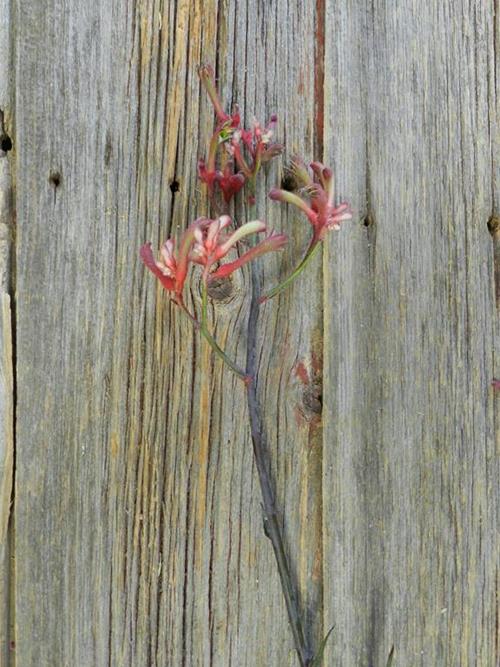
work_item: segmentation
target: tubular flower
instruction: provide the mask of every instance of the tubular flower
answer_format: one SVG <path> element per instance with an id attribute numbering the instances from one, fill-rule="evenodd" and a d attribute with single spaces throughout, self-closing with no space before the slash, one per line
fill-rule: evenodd
<path id="1" fill-rule="evenodd" d="M 190 255 L 190 260 L 204 266 L 204 279 L 206 280 L 213 265 L 225 256 L 235 245 L 239 241 L 248 235 L 260 232 L 265 231 L 266 227 L 265 223 L 258 220 L 246 223 L 229 235 L 223 231 L 231 224 L 231 217 L 224 215 L 215 220 L 207 220 L 205 225 L 199 227 L 194 231 L 195 242 Z"/>
<path id="2" fill-rule="evenodd" d="M 214 167 L 215 159 L 211 168 L 206 165 L 204 159 L 198 160 L 198 175 L 201 181 L 207 185 L 211 197 L 213 197 L 216 183 L 222 192 L 222 195 L 226 204 L 241 190 L 245 182 L 245 176 L 240 172 L 235 174 L 233 170 L 233 164 L 231 160 L 228 160 L 222 172 Z"/>
<path id="3" fill-rule="evenodd" d="M 216 156 L 221 140 L 219 128 L 216 129 L 210 141 L 207 163 L 202 157 L 198 162 L 198 175 L 201 181 L 206 184 L 211 198 L 214 196 L 214 186 L 218 181 L 221 174 L 216 167 Z"/>
<path id="4" fill-rule="evenodd" d="M 224 202 L 229 203 L 232 197 L 238 193 L 243 188 L 245 181 L 245 176 L 240 172 L 234 173 L 234 167 L 232 161 L 228 160 L 222 172 L 218 171 L 216 176 L 217 182 L 223 194 Z"/>
<path id="5" fill-rule="evenodd" d="M 202 158 L 198 160 L 198 175 L 201 181 L 207 185 L 210 197 L 214 197 L 215 184 L 219 185 L 223 193 L 224 199 L 228 204 L 233 195 L 237 193 L 244 183 L 243 175 L 228 173 L 229 167 L 225 168 L 224 173 L 216 168 L 216 155 L 220 145 L 229 141 L 235 131 L 240 125 L 240 117 L 238 107 L 235 107 L 232 115 L 227 114 L 224 110 L 215 84 L 215 78 L 213 69 L 208 63 L 200 66 L 198 71 L 200 79 L 210 98 L 214 108 L 218 122 L 210 141 L 207 161 Z"/>
<path id="6" fill-rule="evenodd" d="M 140 250 L 140 255 L 141 259 L 145 265 L 160 281 L 166 290 L 175 292 L 175 271 L 176 263 L 173 254 L 173 248 L 174 242 L 170 239 L 162 246 L 162 251 L 169 257 L 168 264 L 164 261 L 155 261 L 151 245 L 151 243 L 147 243 L 142 246 Z"/>
<path id="7" fill-rule="evenodd" d="M 291 166 L 291 170 L 302 190 L 303 196 L 280 189 L 272 189 L 268 195 L 271 199 L 292 204 L 305 213 L 314 230 L 313 242 L 322 241 L 328 229 L 339 230 L 341 222 L 353 219 L 350 206 L 346 203 L 342 203 L 334 207 L 334 180 L 332 171 L 319 162 L 314 162 L 309 165 L 315 177 L 311 177 L 307 168 L 300 158 L 294 157 Z"/>
<path id="8" fill-rule="evenodd" d="M 215 82 L 215 77 L 213 69 L 210 65 L 204 64 L 199 67 L 198 72 L 200 79 L 208 94 L 213 105 L 218 120 L 221 125 L 219 129 L 221 132 L 224 127 L 226 132 L 233 128 L 239 127 L 240 122 L 240 117 L 238 108 L 236 106 L 231 116 L 224 111 Z"/>
<path id="9" fill-rule="evenodd" d="M 155 260 L 151 247 L 151 243 L 144 244 L 140 250 L 140 257 L 145 265 L 160 281 L 164 288 L 168 291 L 173 293 L 173 297 L 175 301 L 181 304 L 183 303 L 182 293 L 188 270 L 191 249 L 195 241 L 195 231 L 207 224 L 207 218 L 199 218 L 185 231 L 180 240 L 178 250 L 175 249 L 175 241 L 169 238 L 163 245 L 160 251 L 160 259 Z"/>
<path id="10" fill-rule="evenodd" d="M 209 276 L 209 279 L 220 278 L 226 277 L 245 264 L 261 255 L 265 253 L 282 249 L 286 244 L 288 240 L 287 236 L 282 234 L 277 234 L 272 230 L 261 242 L 254 246 L 233 262 L 227 263 L 221 266 Z"/>
<path id="11" fill-rule="evenodd" d="M 228 147 L 229 152 L 235 159 L 238 166 L 246 177 L 250 179 L 254 178 L 260 168 L 261 164 L 268 162 L 273 158 L 282 153 L 283 149 L 282 145 L 271 141 L 277 121 L 277 116 L 273 114 L 268 125 L 263 130 L 260 124 L 254 118 L 252 130 L 241 129 L 234 132 Z M 248 163 L 243 154 L 241 146 L 245 148 L 249 154 L 252 160 L 251 164 Z"/>
<path id="12" fill-rule="evenodd" d="M 207 185 L 210 192 L 213 192 L 214 185 L 217 180 L 218 171 L 214 169 L 210 169 L 206 164 L 204 159 L 200 158 L 198 162 L 198 176 L 201 181 Z"/>

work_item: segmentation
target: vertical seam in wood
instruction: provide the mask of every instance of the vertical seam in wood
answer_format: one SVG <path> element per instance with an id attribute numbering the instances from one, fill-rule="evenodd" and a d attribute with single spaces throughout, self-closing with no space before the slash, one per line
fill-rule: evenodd
<path id="1" fill-rule="evenodd" d="M 317 155 L 317 159 L 323 160 L 324 156 L 324 106 L 325 108 L 324 93 L 325 49 L 325 0 L 316 0 L 315 53 L 314 81 L 315 99 L 315 144 L 314 148 Z"/>
<path id="2" fill-rule="evenodd" d="M 493 214 L 488 221 L 488 227 L 492 238 L 493 250 L 494 287 L 495 299 L 497 310 L 500 310 L 500 218 Z"/>
<path id="3" fill-rule="evenodd" d="M 16 419 L 17 397 L 16 356 L 16 260 L 15 247 L 16 237 L 15 233 L 16 217 L 16 165 L 15 154 L 17 141 L 15 137 L 16 79 L 17 44 L 15 39 L 16 31 L 16 8 L 12 0 L 8 1 L 7 32 L 10 61 L 6 63 L 10 77 L 9 88 L 7 92 L 7 98 L 11 106 L 11 115 L 7 119 L 8 130 L 14 140 L 10 156 L 4 160 L 8 170 L 7 186 L 10 191 L 8 195 L 5 222 L 10 232 L 8 250 L 9 260 L 8 285 L 4 286 L 9 296 L 10 307 L 9 313 L 11 356 L 10 364 L 12 400 L 11 411 L 11 436 L 12 458 L 11 481 L 11 495 L 8 538 L 10 547 L 7 551 L 9 560 L 7 571 L 7 577 L 9 586 L 8 599 L 8 623 L 7 628 L 10 638 L 8 645 L 8 667 L 15 667 L 17 662 L 14 648 L 17 640 L 16 631 L 16 571 L 15 548 L 15 513 L 16 463 Z"/>
<path id="4" fill-rule="evenodd" d="M 0 39 L 3 43 L 2 51 L 4 58 L 0 81 L 0 102 L 3 107 L 0 111 L 0 138 L 2 142 L 0 149 L 0 404 L 0 440 L 0 558 L 0 608 L 4 617 L 1 621 L 0 636 L 2 640 L 0 647 L 0 662 L 6 661 L 11 667 L 15 666 L 15 655 L 11 650 L 15 629 L 15 611 L 14 594 L 15 590 L 14 531 L 15 449 L 15 408 L 16 400 L 15 377 L 15 288 L 14 263 L 12 254 L 15 216 L 14 201 L 14 190 L 9 153 L 13 146 L 6 127 L 8 122 L 12 125 L 13 89 L 11 77 L 14 48 L 11 7 L 7 0 L 4 7 L 7 11 L 4 24 L 0 28 Z"/>
<path id="5" fill-rule="evenodd" d="M 497 65 L 498 43 L 498 33 L 500 29 L 499 17 L 498 12 L 499 0 L 494 0 L 493 9 L 493 57 L 492 90 L 489 96 L 489 101 L 492 107 L 489 116 L 489 127 L 491 147 L 492 198 L 492 207 L 491 216 L 488 222 L 488 227 L 492 238 L 493 246 L 493 259 L 495 300 L 497 311 L 500 310 L 500 220 L 497 209 L 497 194 L 495 186 L 495 157 L 497 153 L 498 135 L 497 129 L 498 125 L 498 120 L 496 112 L 497 102 Z"/>
<path id="6" fill-rule="evenodd" d="M 326 0 L 316 0 L 315 15 L 315 38 L 314 81 L 315 103 L 315 139 L 314 143 L 315 159 L 324 160 L 325 130 L 324 116 L 325 104 L 325 36 Z M 323 507 L 323 459 L 324 434 L 320 434 L 321 453 L 319 459 L 320 490 L 318 496 L 320 518 L 319 523 L 319 539 L 317 548 L 321 558 L 321 564 L 319 570 L 321 579 L 317 613 L 322 620 L 322 634 L 325 635 L 324 600 L 324 577 L 325 573 L 324 566 L 325 561 L 324 554 L 324 539 L 323 528 L 324 524 Z M 326 295 L 323 263 L 321 270 L 323 308 L 319 314 L 319 321 L 318 325 L 321 332 L 321 393 L 324 393 L 324 368 L 325 320 L 324 316 L 325 308 L 324 300 Z M 324 263 L 324 247 L 321 258 Z M 321 417 L 321 428 L 323 431 L 323 422 Z M 315 642 L 316 647 L 320 644 Z"/>

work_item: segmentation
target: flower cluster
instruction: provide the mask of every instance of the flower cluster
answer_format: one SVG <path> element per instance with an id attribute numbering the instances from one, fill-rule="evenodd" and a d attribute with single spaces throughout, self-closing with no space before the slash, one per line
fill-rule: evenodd
<path id="1" fill-rule="evenodd" d="M 239 172 L 234 174 L 234 164 L 232 160 L 227 160 L 222 171 L 215 168 L 215 159 L 209 158 L 208 167 L 201 157 L 198 162 L 198 175 L 201 181 L 207 185 L 211 198 L 214 198 L 214 187 L 217 183 L 221 191 L 225 202 L 227 205 L 231 200 L 243 187 L 245 183 L 245 176 Z"/>
<path id="2" fill-rule="evenodd" d="M 252 274 L 252 301 L 249 309 L 246 363 L 244 368 L 221 347 L 211 332 L 209 309 L 209 284 L 216 279 L 225 278 L 247 263 L 266 253 L 282 249 L 288 241 L 286 236 L 268 229 L 264 221 L 257 219 L 235 226 L 229 216 L 218 211 L 215 218 L 201 217 L 192 222 L 176 241 L 170 237 L 162 246 L 158 258 L 154 256 L 150 242 L 141 247 L 140 256 L 145 265 L 156 277 L 218 356 L 246 386 L 253 448 L 262 494 L 265 531 L 273 546 L 300 665 L 320 665 L 329 630 L 315 654 L 306 640 L 309 633 L 304 631 L 301 610 L 294 592 L 294 584 L 275 503 L 275 497 L 263 431 L 264 420 L 260 412 L 257 388 L 258 376 L 258 306 L 278 294 L 295 280 L 319 251 L 328 230 L 339 229 L 341 223 L 352 218 L 351 208 L 345 203 L 334 205 L 334 182 L 332 170 L 318 162 L 312 162 L 308 168 L 300 158 L 294 157 L 290 164 L 298 189 L 294 192 L 274 188 L 269 194 L 270 199 L 292 204 L 304 213 L 313 229 L 312 238 L 300 261 L 284 280 L 264 294 L 258 294 L 259 280 Z M 212 208 L 217 210 L 219 197 L 215 198 L 216 188 L 226 205 L 248 184 L 247 203 L 255 205 L 255 181 L 262 165 L 282 153 L 284 147 L 272 141 L 277 118 L 274 114 L 265 128 L 254 120 L 250 131 L 242 127 L 238 107 L 229 115 L 224 109 L 218 93 L 212 68 L 206 65 L 199 68 L 199 76 L 213 104 L 216 117 L 216 126 L 211 138 L 207 160 L 198 160 L 198 176 L 207 187 Z M 201 302 L 197 310 L 190 312 L 184 301 L 184 292 L 190 269 L 197 267 L 201 270 Z M 494 389 L 500 389 L 500 380 L 493 380 Z M 224 263 L 230 252 L 234 256 Z"/>
<path id="3" fill-rule="evenodd" d="M 259 220 L 246 223 L 231 233 L 226 232 L 232 223 L 230 216 L 224 215 L 216 219 L 198 218 L 182 235 L 177 250 L 174 239 L 168 239 L 162 246 L 159 259 L 155 260 L 150 243 L 143 245 L 140 251 L 140 257 L 148 269 L 158 278 L 165 289 L 171 293 L 175 302 L 183 305 L 183 291 L 190 263 L 201 265 L 203 269 L 203 282 L 206 284 L 215 278 L 225 278 L 248 262 L 265 253 L 283 248 L 287 241 L 287 236 L 270 231 L 266 236 L 235 260 L 214 268 L 244 237 L 268 231 L 266 224 Z"/>
<path id="4" fill-rule="evenodd" d="M 304 163 L 299 157 L 293 157 L 290 169 L 296 181 L 303 196 L 281 189 L 272 189 L 268 195 L 271 199 L 292 204 L 304 212 L 313 228 L 313 243 L 323 240 L 328 230 L 339 230 L 341 223 L 352 219 L 352 211 L 348 203 L 342 203 L 337 206 L 334 205 L 334 180 L 332 171 L 319 162 L 311 162 L 310 167 L 313 177 Z"/>
<path id="5" fill-rule="evenodd" d="M 264 128 L 254 119 L 251 130 L 242 128 L 239 110 L 236 106 L 232 114 L 227 114 L 224 110 L 216 87 L 213 69 L 208 65 L 202 65 L 199 70 L 199 76 L 213 104 L 217 120 L 217 125 L 211 139 L 207 160 L 200 158 L 198 162 L 198 176 L 207 186 L 211 199 L 214 200 L 216 184 L 219 188 L 226 204 L 242 189 L 247 180 L 251 190 L 249 197 L 250 204 L 254 203 L 255 178 L 261 166 L 283 152 L 283 146 L 272 141 L 277 119 L 277 115 L 272 115 L 269 124 Z M 225 153 L 222 158 L 222 169 L 217 168 L 216 159 L 220 145 L 225 147 Z"/>
<path id="6" fill-rule="evenodd" d="M 207 326 L 207 289 L 210 282 L 217 278 L 225 278 L 244 265 L 265 253 L 282 249 L 288 241 L 286 235 L 268 231 L 265 221 L 256 220 L 232 227 L 234 221 L 226 214 L 213 218 L 201 217 L 188 226 L 177 243 L 172 237 L 164 243 L 156 260 L 149 242 L 141 248 L 140 257 L 148 269 L 156 276 L 175 302 L 186 312 L 219 356 L 246 382 L 247 375 L 232 362 L 212 337 Z M 207 161 L 198 160 L 198 176 L 208 187 L 212 204 L 216 208 L 214 193 L 217 185 L 226 204 L 248 183 L 250 187 L 248 202 L 254 204 L 255 181 L 260 168 L 283 151 L 283 146 L 272 141 L 277 118 L 272 114 L 269 124 L 263 127 L 254 119 L 251 130 L 242 128 L 239 111 L 236 106 L 230 115 L 223 108 L 215 83 L 214 73 L 210 66 L 204 65 L 199 70 L 200 78 L 213 104 L 216 117 L 215 130 L 211 138 Z M 299 276 L 317 252 L 328 230 L 338 230 L 342 222 L 353 218 L 348 203 L 334 204 L 334 180 L 332 170 L 318 162 L 312 162 L 308 167 L 300 157 L 293 157 L 289 166 L 298 189 L 294 192 L 275 188 L 268 194 L 271 199 L 292 204 L 305 214 L 313 230 L 312 238 L 307 249 L 293 271 L 281 282 L 259 297 L 258 302 L 263 303 L 278 294 Z M 185 284 L 191 265 L 198 265 L 202 272 L 202 298 L 201 321 L 185 307 L 183 295 Z M 246 238 L 244 250 L 234 259 L 221 264 L 230 251 L 236 251 Z M 224 148 L 220 168 L 216 165 L 220 147 Z"/>

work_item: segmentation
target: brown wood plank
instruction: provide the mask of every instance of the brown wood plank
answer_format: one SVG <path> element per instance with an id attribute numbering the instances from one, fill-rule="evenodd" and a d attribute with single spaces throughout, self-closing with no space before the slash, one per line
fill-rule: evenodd
<path id="1" fill-rule="evenodd" d="M 11 565 L 13 557 L 12 538 L 11 508 L 14 468 L 14 387 L 13 376 L 12 315 L 10 294 L 11 252 L 13 229 L 12 186 L 8 153 L 0 149 L 0 665 L 8 665 L 10 650 L 12 613 L 10 609 Z"/>
<path id="2" fill-rule="evenodd" d="M 9 295 L 0 290 L 0 665 L 8 665 L 11 638 L 10 587 L 11 583 L 10 570 L 10 560 L 12 555 L 12 544 L 9 526 L 13 477 L 14 451 L 13 426 L 13 367 L 11 329 L 11 312 Z"/>
<path id="3" fill-rule="evenodd" d="M 336 166 L 340 193 L 353 199 L 359 221 L 329 243 L 325 256 L 325 383 L 324 496 L 325 622 L 337 624 L 326 661 L 328 665 L 383 665 L 393 643 L 396 665 L 497 665 L 500 659 L 495 624 L 498 578 L 498 402 L 489 383 L 498 369 L 498 315 L 495 307 L 493 249 L 486 222 L 498 208 L 498 33 L 493 3 L 473 2 L 327 3 L 326 79 L 325 146 Z"/>
<path id="4" fill-rule="evenodd" d="M 12 156 L 10 139 L 12 132 L 13 107 L 12 102 L 12 68 L 10 5 L 9 0 L 0 0 L 0 665 L 8 666 L 11 654 L 10 645 L 13 635 L 11 628 L 13 617 L 10 607 L 10 591 L 12 584 L 11 574 L 13 561 L 11 507 L 14 467 L 14 394 L 13 371 L 11 291 L 11 252 L 14 220 L 11 169 Z"/>
<path id="5" fill-rule="evenodd" d="M 260 360 L 261 393 L 287 538 L 292 548 L 310 635 L 317 638 L 335 623 L 325 665 L 384 667 L 391 644 L 396 645 L 395 665 L 495 665 L 499 659 L 495 633 L 495 586 L 498 579 L 498 402 L 489 381 L 500 374 L 493 243 L 486 222 L 498 212 L 498 53 L 500 15 L 493 3 L 432 0 L 423 10 L 413 2 L 242 2 L 187 0 L 134 3 L 18 0 L 11 22 L 15 29 L 16 269 L 16 380 L 15 581 L 16 663 L 23 666 L 152 665 L 296 665 L 296 661 L 270 545 L 262 533 L 259 490 L 252 460 L 243 387 L 211 354 L 138 261 L 138 248 L 149 239 L 155 246 L 208 209 L 196 179 L 196 159 L 205 152 L 212 123 L 212 111 L 195 73 L 202 60 L 216 64 L 224 100 L 241 105 L 246 121 L 279 113 L 278 139 L 308 159 L 323 157 L 336 168 L 339 195 L 354 202 L 357 220 L 329 239 L 322 259 L 287 292 L 263 308 Z M 210 305 L 216 334 L 232 356 L 244 363 L 249 272 L 235 276 L 231 296 Z M 266 282 L 285 274 L 308 237 L 308 224 L 261 196 L 256 210 L 276 228 L 292 233 L 291 250 L 261 264 Z M 12 436 L 0 440 L 0 466 L 9 464 Z M 0 109 L 11 76 L 0 62 Z M 0 623 L 0 657 L 6 661 L 6 614 Z M 0 611 L 8 602 L 5 566 L 0 577 Z M 267 177 L 267 189 L 279 183 L 281 172 L 273 165 Z M 12 363 L 3 356 L 3 385 L 8 388 Z M 10 317 L 4 307 L 3 341 L 8 341 Z M 194 282 L 189 301 L 199 307 L 199 288 Z M 7 489 L 0 511 L 5 520 Z M 0 409 L 13 414 L 7 400 Z"/>

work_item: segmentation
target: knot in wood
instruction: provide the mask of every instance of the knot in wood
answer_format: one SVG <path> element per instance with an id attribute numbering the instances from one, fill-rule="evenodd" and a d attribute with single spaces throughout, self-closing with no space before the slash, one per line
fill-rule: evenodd
<path id="1" fill-rule="evenodd" d="M 50 172 L 49 177 L 49 183 L 56 188 L 60 186 L 62 178 L 60 172 L 54 170 Z"/>
<path id="2" fill-rule="evenodd" d="M 322 386 L 320 382 L 312 382 L 303 390 L 302 399 L 303 406 L 307 412 L 317 415 L 321 415 L 323 406 L 322 399 Z"/>
<path id="3" fill-rule="evenodd" d="M 208 294 L 212 300 L 223 303 L 229 301 L 233 295 L 234 289 L 233 281 L 231 276 L 223 278 L 215 278 L 209 282 L 207 288 Z"/>
<path id="4" fill-rule="evenodd" d="M 487 223 L 488 229 L 491 235 L 494 237 L 498 236 L 500 232 L 500 217 L 495 215 L 492 215 L 489 219 Z"/>

